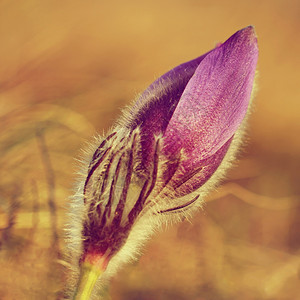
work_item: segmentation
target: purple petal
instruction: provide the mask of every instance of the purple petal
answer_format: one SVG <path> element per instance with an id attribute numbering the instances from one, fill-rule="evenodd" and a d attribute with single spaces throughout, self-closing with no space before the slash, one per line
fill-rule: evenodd
<path id="1" fill-rule="evenodd" d="M 169 166 L 164 173 L 165 183 L 172 188 L 178 196 L 187 194 L 199 188 L 209 179 L 219 166 L 228 150 L 235 133 L 245 116 L 250 100 L 258 54 L 257 42 L 253 27 L 248 27 L 231 36 L 226 42 L 210 52 L 201 62 L 186 87 L 164 134 L 164 146 L 163 153 L 170 161 Z M 177 157 L 181 157 L 179 165 L 172 163 Z"/>
<path id="2" fill-rule="evenodd" d="M 185 154 L 191 159 L 198 161 L 205 159 L 214 154 L 232 137 L 244 118 L 247 110 L 251 94 L 258 55 L 258 51 L 257 42 L 253 27 L 250 26 L 239 31 L 231 37 L 224 43 L 209 53 L 201 62 L 186 87 L 177 106 L 164 134 L 165 140 L 165 145 L 164 152 L 168 155 L 172 155 L 180 149 L 184 149 Z"/>
<path id="3" fill-rule="evenodd" d="M 134 104 L 130 109 L 129 114 L 130 114 L 129 119 L 125 125 L 127 128 L 134 129 L 139 126 L 148 130 L 153 134 L 159 134 L 164 132 L 187 84 L 193 75 L 199 64 L 208 53 L 207 53 L 197 58 L 182 64 L 167 72 L 156 80 L 142 93 Z"/>
<path id="4" fill-rule="evenodd" d="M 152 157 L 153 148 L 155 143 L 155 135 L 161 135 L 166 129 L 183 92 L 187 84 L 193 75 L 199 64 L 207 54 L 207 53 L 197 58 L 182 64 L 167 72 L 151 84 L 140 96 L 133 106 L 130 107 L 125 117 L 125 119 L 122 125 L 130 130 L 134 130 L 139 125 L 142 133 L 141 138 L 141 142 L 143 157 L 143 163 L 145 167 L 148 165 L 149 157 Z"/>

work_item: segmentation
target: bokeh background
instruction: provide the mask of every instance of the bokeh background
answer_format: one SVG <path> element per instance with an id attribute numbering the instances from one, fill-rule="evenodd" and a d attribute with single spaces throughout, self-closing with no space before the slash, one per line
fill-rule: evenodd
<path id="1" fill-rule="evenodd" d="M 158 76 L 177 65 L 202 54 L 240 29 L 250 24 L 255 25 L 260 47 L 258 91 L 249 125 L 248 135 L 237 167 L 230 171 L 222 186 L 208 197 L 204 210 L 196 214 L 191 222 L 185 221 L 156 235 L 147 245 L 140 260 L 127 266 L 113 279 L 106 298 L 114 300 L 169 300 L 174 299 L 211 300 L 240 299 L 289 300 L 300 299 L 300 186 L 299 182 L 300 158 L 299 118 L 300 38 L 300 1 L 294 0 L 210 1 L 206 0 L 98 1 L 0 0 L 0 240 L 0 300 L 59 299 L 64 286 L 65 274 L 63 227 L 66 214 L 65 204 L 72 191 L 76 168 L 74 158 L 79 156 L 79 150 L 93 134 L 106 132 L 120 114 L 120 110 Z"/>

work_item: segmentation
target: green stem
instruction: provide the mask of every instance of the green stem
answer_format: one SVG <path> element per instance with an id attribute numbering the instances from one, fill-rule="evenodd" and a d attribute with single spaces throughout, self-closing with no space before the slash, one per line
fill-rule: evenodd
<path id="1" fill-rule="evenodd" d="M 73 300 L 89 300 L 95 284 L 98 278 L 101 276 L 102 272 L 99 268 L 90 264 L 85 262 L 86 263 L 83 263 L 81 267 L 81 271 L 79 280 L 75 294 L 73 298 Z"/>

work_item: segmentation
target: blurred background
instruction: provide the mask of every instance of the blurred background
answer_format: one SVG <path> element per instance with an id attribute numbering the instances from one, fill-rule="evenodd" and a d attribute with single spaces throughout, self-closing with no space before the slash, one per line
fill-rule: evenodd
<path id="1" fill-rule="evenodd" d="M 287 300 L 300 299 L 300 186 L 299 181 L 300 159 L 299 119 L 300 37 L 300 2 L 296 0 L 209 1 L 205 0 L 127 1 L 80 1 L 30 0 L 22 1 L 0 0 L 0 7 L 0 278 L 0 299 L 59 299 L 64 286 L 65 274 L 63 226 L 66 215 L 65 205 L 72 191 L 76 168 L 74 157 L 80 157 L 80 149 L 96 132 L 103 133 L 113 124 L 122 109 L 157 77 L 177 65 L 204 53 L 240 29 L 250 24 L 255 25 L 260 47 L 258 91 L 249 125 L 248 136 L 237 167 L 231 170 L 220 188 L 208 197 L 204 210 L 196 214 L 191 222 L 185 221 L 156 235 L 147 245 L 140 260 L 124 268 L 112 281 L 106 299 L 145 300 L 207 300 L 244 299 Z"/>

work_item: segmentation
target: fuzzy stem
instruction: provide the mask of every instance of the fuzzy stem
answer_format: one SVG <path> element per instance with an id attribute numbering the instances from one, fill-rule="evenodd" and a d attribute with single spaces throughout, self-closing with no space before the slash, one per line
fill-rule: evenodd
<path id="1" fill-rule="evenodd" d="M 95 284 L 97 280 L 101 275 L 104 272 L 96 266 L 93 265 L 87 262 L 84 262 L 81 267 L 80 277 L 79 280 L 75 294 L 73 298 L 73 300 L 89 300 Z"/>

